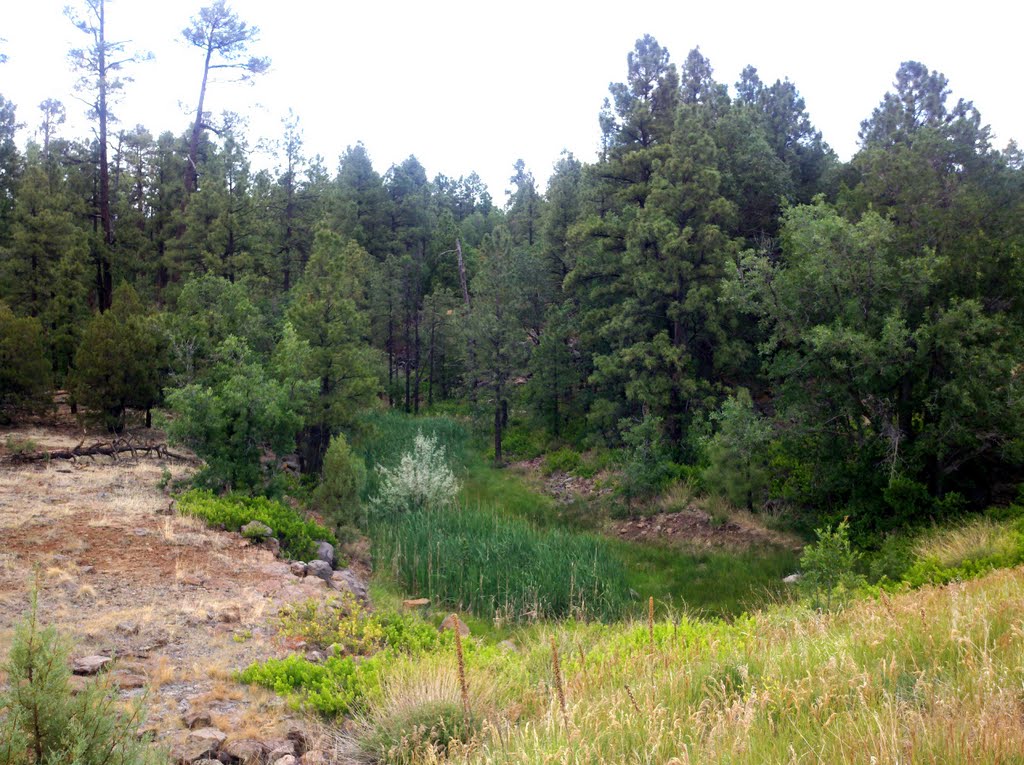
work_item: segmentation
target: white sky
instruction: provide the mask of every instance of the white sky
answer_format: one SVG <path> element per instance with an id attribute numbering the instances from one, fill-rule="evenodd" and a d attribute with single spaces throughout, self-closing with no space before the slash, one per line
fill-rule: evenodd
<path id="1" fill-rule="evenodd" d="M 788 75 L 803 95 L 813 121 L 844 160 L 855 151 L 859 125 L 890 87 L 900 62 L 915 59 L 946 74 L 956 97 L 971 98 L 993 130 L 997 148 L 1013 138 L 1024 144 L 1024 99 L 1020 94 L 1023 3 L 868 0 L 856 3 L 663 1 L 566 3 L 559 0 L 520 0 L 515 3 L 383 0 L 233 0 L 240 17 L 261 28 L 261 39 L 252 52 L 273 57 L 272 71 L 250 85 L 213 85 L 206 104 L 215 113 L 228 108 L 249 115 L 249 142 L 281 136 L 281 119 L 291 107 L 300 117 L 307 155 L 322 154 L 332 173 L 345 146 L 363 140 L 379 172 L 415 153 L 431 178 L 439 171 L 454 177 L 477 170 L 500 205 L 516 158 L 522 157 L 543 186 L 563 147 L 590 161 L 598 144 L 597 114 L 610 82 L 625 80 L 626 54 L 645 32 L 654 35 L 679 65 L 697 44 L 712 63 L 717 81 L 733 85 L 746 63 L 755 65 L 766 84 Z M 181 31 L 204 2 L 200 0 L 108 0 L 108 40 L 127 40 L 155 54 L 156 60 L 131 67 L 135 79 L 116 110 L 124 128 L 143 123 L 152 133 L 185 131 L 197 97 L 202 61 L 200 52 L 181 42 Z M 0 69 L 0 93 L 17 104 L 24 140 L 39 121 L 38 103 L 49 96 L 63 100 L 70 114 L 63 136 L 85 137 L 84 107 L 73 96 L 66 51 L 87 41 L 62 14 L 64 0 L 6 0 L 0 23 L 1 48 L 10 58 Z"/>

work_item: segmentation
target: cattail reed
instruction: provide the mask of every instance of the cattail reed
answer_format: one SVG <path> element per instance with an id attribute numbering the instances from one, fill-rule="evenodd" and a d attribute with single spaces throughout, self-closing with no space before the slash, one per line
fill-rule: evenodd
<path id="1" fill-rule="evenodd" d="M 552 635 L 550 639 L 552 650 L 552 662 L 556 691 L 561 711 L 564 719 L 568 724 L 568 716 L 561 670 L 558 651 L 554 636 Z"/>
<path id="2" fill-rule="evenodd" d="M 470 715 L 470 706 L 466 673 L 460 626 L 460 621 L 456 614 L 452 614 L 454 623 L 453 628 L 455 642 L 460 688 L 464 714 L 468 722 Z"/>

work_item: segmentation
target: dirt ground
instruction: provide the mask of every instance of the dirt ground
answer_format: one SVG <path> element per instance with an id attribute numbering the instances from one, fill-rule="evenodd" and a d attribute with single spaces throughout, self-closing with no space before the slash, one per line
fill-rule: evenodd
<path id="1" fill-rule="evenodd" d="M 745 511 L 728 508 L 721 520 L 701 508 L 701 501 L 693 497 L 668 496 L 657 498 L 651 508 L 639 508 L 636 517 L 607 520 L 602 529 L 608 535 L 632 541 L 673 545 L 689 548 L 719 548 L 742 550 L 775 546 L 800 550 L 804 543 L 798 537 L 767 528 L 759 518 Z M 514 463 L 510 466 L 562 505 L 578 502 L 610 502 L 614 495 L 608 473 L 589 479 L 559 471 L 547 475 L 543 470 L 543 457 Z M 672 507 L 665 512 L 665 505 Z"/>
<path id="2" fill-rule="evenodd" d="M 74 657 L 98 654 L 117 658 L 110 675 L 125 699 L 142 696 L 148 712 L 148 728 L 162 732 L 183 726 L 182 715 L 190 711 L 208 711 L 215 726 L 231 736 L 274 739 L 303 721 L 271 694 L 234 683 L 232 674 L 254 661 L 289 653 L 275 638 L 274 620 L 282 604 L 331 594 L 321 580 L 293 577 L 286 563 L 235 534 L 209 530 L 196 520 L 167 513 L 172 500 L 158 487 L 165 469 L 178 478 L 191 469 L 187 464 L 144 458 L 138 460 L 101 458 L 22 465 L 3 464 L 12 447 L 29 438 L 41 448 L 71 447 L 81 441 L 82 433 L 69 426 L 50 428 L 38 426 L 14 431 L 0 429 L 0 660 L 6 657 L 14 625 L 28 608 L 30 587 L 37 580 L 42 621 L 56 625 L 74 640 Z"/>

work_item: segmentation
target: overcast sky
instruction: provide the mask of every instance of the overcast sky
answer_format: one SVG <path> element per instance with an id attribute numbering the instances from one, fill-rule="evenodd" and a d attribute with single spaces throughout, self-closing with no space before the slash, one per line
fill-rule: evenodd
<path id="1" fill-rule="evenodd" d="M 525 0 L 513 3 L 310 0 L 235 0 L 233 8 L 262 32 L 252 52 L 273 58 L 272 71 L 249 85 L 213 85 L 207 100 L 210 111 L 233 110 L 249 116 L 249 142 L 281 136 L 281 120 L 291 108 L 300 118 L 307 155 L 322 154 L 332 171 L 345 146 L 363 140 L 379 172 L 415 153 L 431 177 L 440 172 L 455 177 L 477 170 L 501 204 L 515 160 L 522 156 L 542 185 L 563 148 L 592 161 L 598 144 L 597 116 L 609 83 L 625 79 L 627 53 L 645 32 L 654 35 L 678 63 L 698 44 L 714 66 L 716 80 L 733 85 L 745 64 L 755 65 L 766 83 L 788 76 L 804 96 L 813 121 L 844 160 L 856 150 L 858 128 L 891 85 L 900 62 L 915 59 L 946 74 L 956 97 L 971 98 L 994 131 L 996 147 L 1024 138 L 1024 98 L 1020 95 L 1023 6 L 1020 2 L 816 2 L 566 2 Z M 203 3 L 178 0 L 107 0 L 108 40 L 131 40 L 132 47 L 154 52 L 155 60 L 131 67 L 135 78 L 115 110 L 125 128 L 142 123 L 154 133 L 185 130 L 198 95 L 202 54 L 181 41 L 181 31 Z M 6 0 L 0 30 L 9 62 L 0 66 L 0 93 L 17 104 L 24 139 L 39 121 L 37 103 L 50 96 L 64 101 L 70 113 L 64 136 L 85 136 L 84 106 L 74 98 L 66 51 L 88 41 L 62 14 L 63 0 Z"/>

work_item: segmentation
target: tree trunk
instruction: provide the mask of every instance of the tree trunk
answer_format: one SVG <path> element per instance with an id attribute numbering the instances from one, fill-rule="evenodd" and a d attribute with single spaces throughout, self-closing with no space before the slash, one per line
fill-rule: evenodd
<path id="1" fill-rule="evenodd" d="M 204 70 L 196 115 L 190 138 L 188 161 L 186 165 L 184 182 L 185 188 L 185 201 L 198 187 L 198 173 L 197 169 L 199 140 L 201 135 L 203 124 L 203 109 L 213 48 L 211 43 L 207 48 Z"/>

